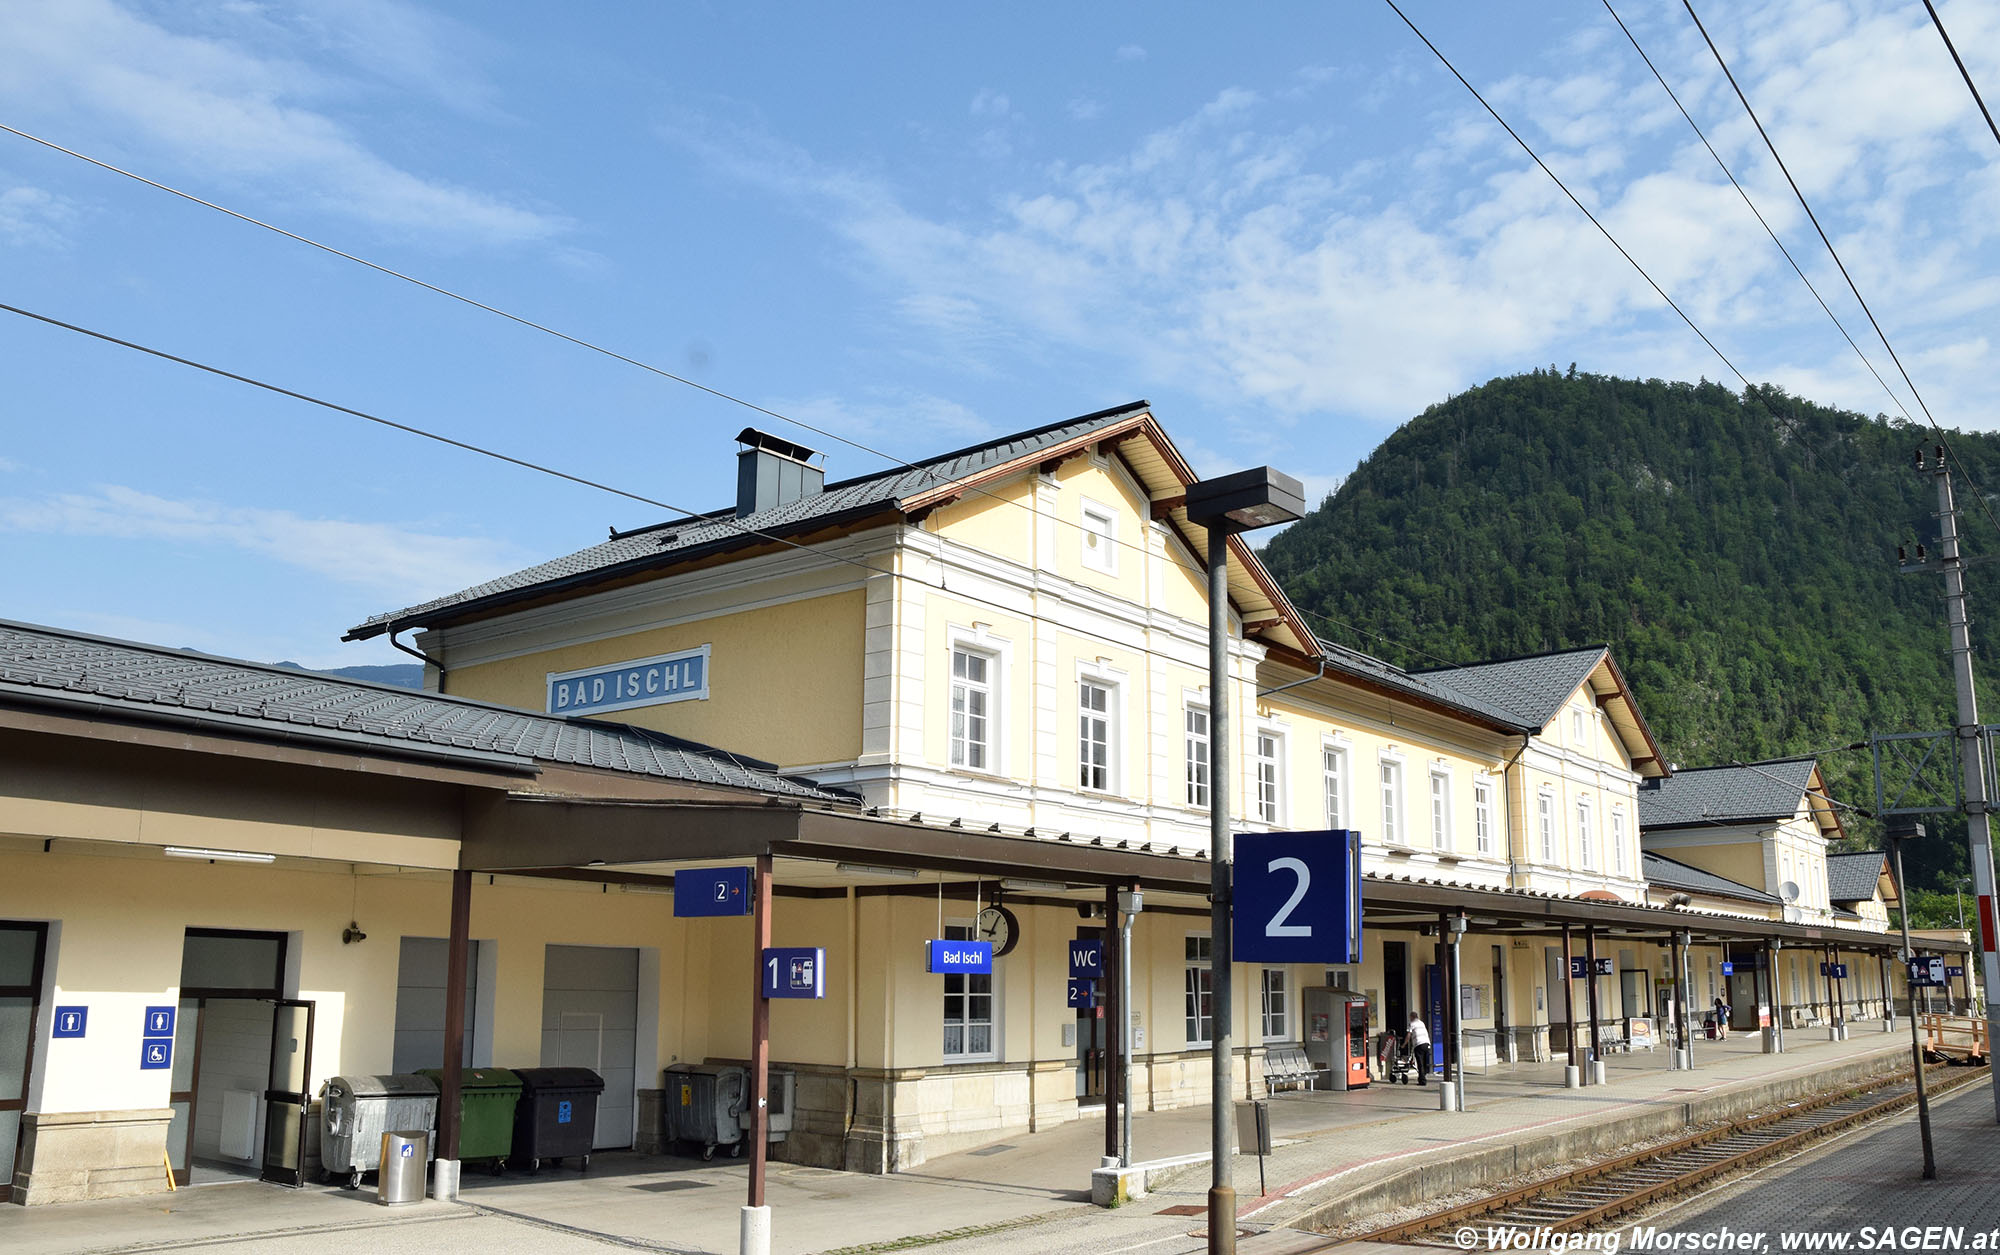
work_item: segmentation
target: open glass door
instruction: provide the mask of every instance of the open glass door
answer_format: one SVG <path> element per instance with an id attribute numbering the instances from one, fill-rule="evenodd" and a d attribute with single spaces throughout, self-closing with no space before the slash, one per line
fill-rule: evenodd
<path id="1" fill-rule="evenodd" d="M 173 1114 L 167 1136 L 167 1153 L 175 1184 L 183 1187 L 191 1182 L 193 1124 L 198 1095 L 198 1063 L 201 1047 L 200 1029 L 202 1000 L 195 998 L 181 998 L 178 1004 L 169 1099 Z"/>
<path id="2" fill-rule="evenodd" d="M 304 1142 L 314 1013 L 314 1004 L 307 1000 L 276 1000 L 275 1005 L 268 1086 L 264 1095 L 266 1114 L 261 1180 L 294 1187 L 303 1185 Z"/>

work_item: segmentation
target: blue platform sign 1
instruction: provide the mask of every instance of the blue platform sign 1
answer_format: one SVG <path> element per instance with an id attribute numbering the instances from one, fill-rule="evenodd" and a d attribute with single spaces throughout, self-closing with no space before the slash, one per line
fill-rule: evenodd
<path id="1" fill-rule="evenodd" d="M 708 665 L 711 645 L 705 644 L 697 648 L 574 671 L 547 674 L 546 710 L 553 715 L 578 715 L 598 713 L 691 700 L 706 700 L 709 695 Z"/>
<path id="2" fill-rule="evenodd" d="M 88 1016 L 88 1006 L 57 1006 L 53 1011 L 51 1037 L 56 1038 L 82 1038 L 86 1036 Z"/>
<path id="3" fill-rule="evenodd" d="M 1359 834 L 1346 830 L 1251 833 L 1236 836 L 1231 931 L 1233 957 L 1237 962 L 1343 964 L 1361 962 L 1361 878 Z"/>
<path id="4" fill-rule="evenodd" d="M 1073 978 L 1100 978 L 1104 975 L 1103 966 L 1103 954 L 1104 944 L 1101 939 L 1075 940 L 1068 943 L 1069 966 L 1069 976 Z"/>
<path id="5" fill-rule="evenodd" d="M 1961 965 L 1947 965 L 1945 973 L 1948 978 L 1962 978 L 1965 974 L 1965 968 Z"/>
<path id="6" fill-rule="evenodd" d="M 1067 982 L 1067 1007 L 1079 1009 L 1089 1009 L 1098 1006 L 1095 983 L 1092 979 L 1071 977 Z"/>
<path id="7" fill-rule="evenodd" d="M 172 1038 L 175 1034 L 175 1020 L 177 1008 L 172 1006 L 148 1006 L 145 1010 L 141 1038 Z"/>
<path id="8" fill-rule="evenodd" d="M 750 892 L 751 869 L 746 867 L 683 869 L 674 873 L 673 914 L 678 917 L 747 916 L 753 910 Z"/>
<path id="9" fill-rule="evenodd" d="M 771 947 L 763 950 L 760 975 L 762 996 L 767 999 L 784 998 L 823 999 L 825 965 L 823 948 L 805 947 Z"/>
<path id="10" fill-rule="evenodd" d="M 993 970 L 993 944 L 988 942 L 945 940 L 928 940 L 926 944 L 926 971 L 932 974 L 990 974 Z"/>
<path id="11" fill-rule="evenodd" d="M 174 1043 L 171 1039 L 143 1039 L 141 1043 L 141 1056 L 139 1066 L 141 1070 L 156 1070 L 171 1068 Z"/>
<path id="12" fill-rule="evenodd" d="M 1843 963 L 1837 963 L 1822 961 L 1819 966 L 1822 975 L 1835 979 L 1846 979 L 1848 974 L 1847 965 Z"/>

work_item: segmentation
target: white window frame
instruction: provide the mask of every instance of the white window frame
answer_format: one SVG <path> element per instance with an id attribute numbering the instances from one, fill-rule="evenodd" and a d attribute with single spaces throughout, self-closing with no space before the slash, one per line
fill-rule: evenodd
<path id="1" fill-rule="evenodd" d="M 1337 830 L 1354 828 L 1351 815 L 1353 805 L 1350 746 L 1335 738 L 1322 738 L 1322 797 L 1328 828 Z"/>
<path id="2" fill-rule="evenodd" d="M 1592 803 L 1589 797 L 1577 797 L 1574 808 L 1577 825 L 1577 835 L 1581 868 L 1586 871 L 1597 871 L 1597 864 L 1594 836 L 1592 829 Z"/>
<path id="3" fill-rule="evenodd" d="M 997 775 L 996 759 L 997 689 L 994 681 L 999 668 L 999 659 L 994 652 L 955 642 L 950 649 L 947 720 L 948 762 L 952 768 Z M 983 722 L 984 737 L 975 742 L 969 735 L 960 736 L 959 727 L 961 693 L 966 694 L 968 707 L 971 695 L 976 694 L 984 699 L 984 712 L 978 716 Z M 957 662 L 961 655 L 984 663 L 985 679 L 978 681 L 960 678 Z M 970 761 L 975 747 L 983 761 L 976 763 Z"/>
<path id="4" fill-rule="evenodd" d="M 1541 861 L 1552 866 L 1557 862 L 1555 835 L 1556 823 L 1556 799 L 1553 789 L 1543 788 L 1537 794 L 1537 816 Z"/>
<path id="5" fill-rule="evenodd" d="M 1116 775 L 1116 706 L 1115 687 L 1095 676 L 1083 676 L 1077 680 L 1078 754 L 1078 787 L 1086 792 L 1115 793 Z M 1102 707 L 1087 706 L 1086 702 L 1101 697 Z"/>
<path id="6" fill-rule="evenodd" d="M 1621 806 L 1613 806 L 1610 817 L 1609 840 L 1611 845 L 1613 872 L 1617 875 L 1624 876 L 1629 874 L 1625 832 L 1625 812 Z"/>
<path id="7" fill-rule="evenodd" d="M 1081 561 L 1085 567 L 1115 577 L 1118 572 L 1117 551 L 1119 547 L 1117 532 L 1118 514 L 1112 507 L 1085 497 L 1080 501 L 1080 529 Z"/>
<path id="8" fill-rule="evenodd" d="M 1186 933 L 1184 941 L 1184 1029 L 1187 1047 L 1207 1047 L 1213 1043 L 1214 1003 L 1212 935 L 1206 931 Z M 1206 1016 L 1200 1013 L 1200 1001 L 1203 997 L 1207 1000 L 1208 1010 Z M 1197 949 L 1196 942 L 1200 943 L 1198 955 L 1192 952 Z"/>
<path id="9" fill-rule="evenodd" d="M 1276 826 L 1285 822 L 1286 810 L 1285 763 L 1287 739 L 1285 729 L 1267 724 L 1260 724 L 1253 731 L 1253 782 L 1256 817 L 1262 822 Z M 1265 753 L 1267 742 L 1271 753 Z"/>
<path id="10" fill-rule="evenodd" d="M 1575 748 L 1581 749 L 1585 747 L 1587 732 L 1586 711 L 1580 707 L 1574 707 L 1572 711 L 1572 738 Z"/>
<path id="11" fill-rule="evenodd" d="M 1212 768 L 1213 721 L 1211 710 L 1204 702 L 1184 702 L 1182 735 L 1184 756 L 1184 781 L 1183 796 L 1186 805 L 1193 809 L 1206 810 L 1210 807 L 1213 795 L 1211 774 Z M 1201 717 L 1202 727 L 1199 735 L 1189 726 L 1196 715 Z"/>
<path id="12" fill-rule="evenodd" d="M 949 1063 L 999 1061 L 1002 1038 L 997 964 L 993 974 L 946 974 L 942 976 L 940 1042 L 942 1058 Z M 944 923 L 944 940 L 973 940 L 975 923 L 968 919 L 946 919 Z M 973 1027 L 983 1024 L 987 1031 L 989 1049 L 982 1051 L 970 1050 Z M 987 1017 L 981 1021 L 971 1015 L 972 999 L 984 996 L 988 1000 Z M 948 1032 L 955 1025 L 961 1029 L 963 1049 L 955 1053 L 948 1048 Z M 954 1021 L 951 1011 L 953 997 L 963 999 L 963 1014 Z M 986 991 L 982 994 L 975 989 L 975 983 L 985 981 Z"/>
<path id="13" fill-rule="evenodd" d="M 1475 775 L 1473 785 L 1475 852 L 1482 855 L 1494 854 L 1494 797 L 1492 777 L 1485 773 Z"/>
<path id="14" fill-rule="evenodd" d="M 1007 700 L 1008 684 L 1013 672 L 1013 642 L 1006 638 L 992 635 L 984 624 L 966 625 L 950 624 L 947 629 L 945 672 L 946 764 L 950 769 L 992 776 L 1007 776 L 1009 768 L 1007 737 L 1009 705 Z M 981 655 L 988 659 L 987 680 L 988 702 L 987 733 L 988 764 L 984 767 L 969 767 L 955 761 L 951 745 L 951 698 L 956 682 L 954 654 L 961 651 Z"/>
<path id="15" fill-rule="evenodd" d="M 1291 1040 L 1292 1009 L 1292 990 L 1287 967 L 1263 967 L 1260 983 L 1260 1024 L 1262 1040 L 1267 1043 L 1285 1042 Z M 1275 1018 L 1273 1012 L 1273 977 L 1277 982 L 1277 1009 Z"/>
<path id="16" fill-rule="evenodd" d="M 1441 765 L 1433 765 L 1428 772 L 1427 796 L 1431 831 L 1431 841 L 1433 850 L 1448 851 L 1453 850 L 1452 831 L 1452 808 L 1453 779 L 1450 767 Z"/>
<path id="17" fill-rule="evenodd" d="M 1382 838 L 1386 844 L 1408 845 L 1406 796 L 1404 786 L 1404 761 L 1399 757 L 1385 753 L 1378 758 L 1378 800 L 1381 806 Z"/>

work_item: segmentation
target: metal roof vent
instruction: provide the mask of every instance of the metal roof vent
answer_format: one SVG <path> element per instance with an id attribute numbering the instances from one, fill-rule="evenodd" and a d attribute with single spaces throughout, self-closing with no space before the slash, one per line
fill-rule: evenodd
<path id="1" fill-rule="evenodd" d="M 811 464 L 811 459 L 821 456 L 817 451 L 747 426 L 735 439 L 745 447 L 738 452 L 738 487 L 735 514 L 739 518 L 818 494 L 823 490 L 824 468 Z"/>

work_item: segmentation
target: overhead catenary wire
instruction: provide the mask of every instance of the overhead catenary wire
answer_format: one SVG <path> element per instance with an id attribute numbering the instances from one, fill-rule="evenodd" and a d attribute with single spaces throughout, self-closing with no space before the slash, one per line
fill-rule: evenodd
<path id="1" fill-rule="evenodd" d="M 1751 382 L 1733 362 L 1672 298 L 1521 136 L 1465 77 L 1452 62 L 1398 6 L 1394 0 L 1383 0 L 1389 7 L 1508 134 L 1645 281 L 1740 381 L 1747 390 Z"/>
<path id="2" fill-rule="evenodd" d="M 1911 377 L 1802 191 L 1793 177 L 1720 50 L 1688 0 L 1683 0 L 1683 5 L 1779 168 L 1814 227 L 1826 249 L 1898 370 L 1942 448 L 1965 476 L 1989 522 L 1999 534 L 2000 523 L 1969 467 L 1951 449 L 1944 428 L 1932 414 Z"/>
<path id="3" fill-rule="evenodd" d="M 1 311 L 104 342 L 437 443 L 667 511 L 697 523 L 719 525 L 747 536 L 793 548 L 823 559 L 845 563 L 874 575 L 909 576 L 748 526 L 725 516 L 705 514 L 583 476 L 339 403 L 10 304 L 0 303 Z"/>
<path id="4" fill-rule="evenodd" d="M 1728 166 L 1626 24 L 1608 0 L 1602 0 L 1604 6 L 1742 199 L 1799 278 L 1853 350 L 1905 417 L 1915 421 L 1898 394 L 1890 386 L 1831 309 Z M 1810 454 L 1810 445 L 1803 446 Z"/>
<path id="5" fill-rule="evenodd" d="M 1 122 L 0 130 L 103 170 L 118 175 L 246 224 L 260 228 L 301 244 L 506 320 L 520 326 L 548 335 L 577 347 L 590 351 L 767 417 L 808 431 L 914 472 L 924 474 L 934 483 L 944 484 L 953 482 L 938 474 L 935 468 L 916 464 L 865 443 L 842 435 L 832 429 L 799 419 L 759 404 L 737 394 L 702 383 L 574 334 L 569 333 L 537 320 L 520 315 L 441 285 L 337 247 L 155 179 L 49 139 Z M 996 493 L 976 485 L 963 485 L 965 491 L 1022 509 L 1034 517 L 1047 520 L 1082 533 L 1084 529 L 1082 522 L 1047 513 L 1032 503 Z M 1461 667 L 1469 664 L 1443 658 L 1410 644 L 1294 606 L 1303 614 L 1310 613 L 1315 617 L 1450 667 Z M 601 485 L 591 484 L 643 504 L 656 505 L 686 517 L 708 520 L 712 517 L 652 501 L 648 498 Z M 1168 546 L 1157 555 L 1193 575 L 1204 576 L 1206 571 L 1198 562 L 1180 558 Z M 1149 547 L 1117 537 L 1100 537 L 1100 541 L 1107 540 L 1115 546 L 1149 557 L 1155 555 Z M 246 382 L 257 382 L 223 371 L 215 371 Z M 84 334 L 98 335 L 81 328 L 69 327 Z M 752 529 L 738 526 L 738 530 L 760 535 Z M 128 345 L 146 352 L 154 352 L 141 346 Z M 156 354 L 174 360 L 182 360 L 163 353 Z M 125 343 L 100 334 L 99 338 Z M 301 395 L 273 388 L 288 395 Z M 199 366 L 199 363 L 187 362 L 183 364 Z M 1318 647 L 1316 637 L 1313 644 Z"/>
<path id="6" fill-rule="evenodd" d="M 1929 14 L 1935 27 L 1944 43 L 1996 141 L 2000 144 L 2000 124 L 1997 124 L 1942 22 L 1941 17 L 1931 0 L 1924 0 L 1925 7 Z"/>

